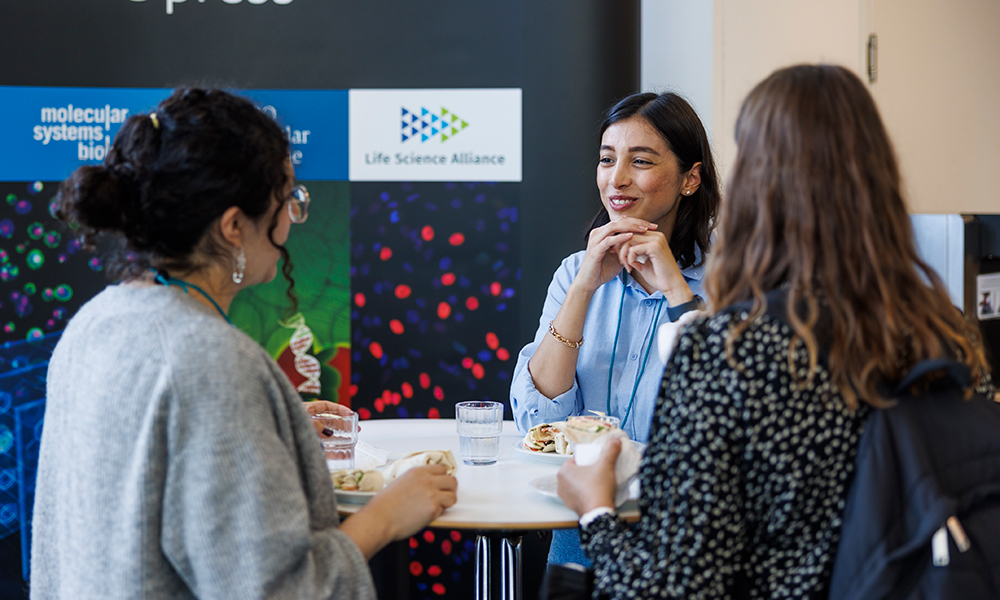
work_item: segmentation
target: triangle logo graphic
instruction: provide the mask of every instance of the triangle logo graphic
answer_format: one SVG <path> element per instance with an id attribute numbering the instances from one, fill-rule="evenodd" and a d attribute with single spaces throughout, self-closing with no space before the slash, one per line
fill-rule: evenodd
<path id="1" fill-rule="evenodd" d="M 469 123 L 445 107 L 441 107 L 440 114 L 433 113 L 425 107 L 421 107 L 417 110 L 405 107 L 400 107 L 401 142 L 405 142 L 411 138 L 415 139 L 419 138 L 422 144 L 439 136 L 442 143 L 448 140 L 469 126 Z"/>

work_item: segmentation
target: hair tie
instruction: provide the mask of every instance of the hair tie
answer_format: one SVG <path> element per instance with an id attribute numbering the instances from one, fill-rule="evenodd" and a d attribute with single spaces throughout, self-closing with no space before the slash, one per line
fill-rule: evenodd
<path id="1" fill-rule="evenodd" d="M 154 129 L 159 129 L 159 123 L 158 118 L 155 112 L 152 112 L 148 115 L 153 125 Z"/>

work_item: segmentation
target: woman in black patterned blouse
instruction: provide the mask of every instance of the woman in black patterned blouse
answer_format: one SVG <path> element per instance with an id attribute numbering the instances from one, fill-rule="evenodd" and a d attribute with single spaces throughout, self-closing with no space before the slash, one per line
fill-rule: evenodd
<path id="1" fill-rule="evenodd" d="M 969 365 L 976 380 L 989 387 L 988 370 L 977 331 L 953 307 L 939 278 L 917 254 L 894 153 L 874 103 L 863 83 L 845 68 L 830 66 L 797 66 L 777 71 L 757 86 L 744 101 L 736 127 L 738 150 L 707 275 L 708 312 L 683 329 L 667 364 L 641 470 L 641 520 L 631 528 L 614 517 L 611 470 L 619 445 L 609 444 L 600 462 L 589 468 L 568 462 L 559 473 L 559 495 L 581 516 L 582 544 L 595 565 L 597 596 L 617 598 L 825 598 L 859 437 L 867 413 L 881 402 L 879 385 L 898 380 L 919 360 L 950 354 Z"/>

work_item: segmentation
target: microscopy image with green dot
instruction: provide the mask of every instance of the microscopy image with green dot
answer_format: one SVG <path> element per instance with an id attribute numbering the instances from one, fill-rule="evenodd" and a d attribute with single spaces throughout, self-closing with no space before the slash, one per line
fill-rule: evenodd
<path id="1" fill-rule="evenodd" d="M 83 250 L 77 236 L 54 216 L 54 198 L 60 182 L 0 182 L 0 296 L 0 342 L 36 340 L 50 333 L 63 330 L 67 322 L 81 305 L 98 293 L 107 283 L 100 258 Z"/>

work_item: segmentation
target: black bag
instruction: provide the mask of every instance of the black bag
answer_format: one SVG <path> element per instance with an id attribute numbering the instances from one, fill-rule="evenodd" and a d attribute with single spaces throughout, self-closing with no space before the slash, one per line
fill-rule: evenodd
<path id="1" fill-rule="evenodd" d="M 592 599 L 594 574 L 593 570 L 574 563 L 554 564 L 548 566 L 539 597 L 543 600 L 588 600 Z"/>
<path id="2" fill-rule="evenodd" d="M 892 408 L 871 411 L 859 444 L 856 473 L 846 502 L 841 537 L 832 573 L 830 598 L 838 600 L 1000 598 L 1000 404 L 977 394 L 966 402 L 963 392 L 971 380 L 967 367 L 950 359 L 919 362 L 896 389 L 897 402 Z M 912 385 L 934 371 L 945 375 L 931 383 L 928 390 L 915 396 L 909 391 Z"/>

